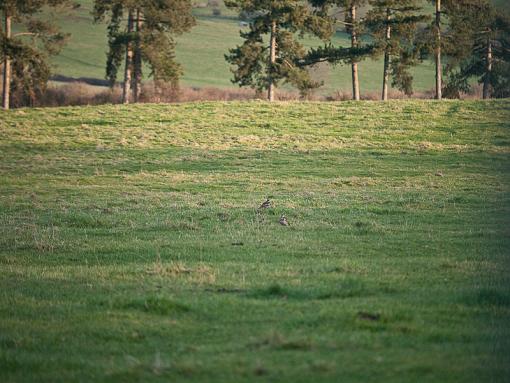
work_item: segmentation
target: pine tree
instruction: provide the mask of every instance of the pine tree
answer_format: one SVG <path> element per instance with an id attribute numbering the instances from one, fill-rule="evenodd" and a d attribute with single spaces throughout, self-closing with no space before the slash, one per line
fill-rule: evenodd
<path id="1" fill-rule="evenodd" d="M 510 73 L 508 69 L 510 65 L 510 17 L 501 10 L 494 8 L 488 0 L 458 0 L 448 2 L 445 6 L 446 13 L 448 14 L 450 30 L 448 35 L 449 45 L 449 58 L 447 68 L 448 77 L 445 91 L 447 97 L 459 97 L 460 92 L 468 92 L 471 88 L 471 79 L 476 78 L 483 86 L 483 98 L 486 99 L 494 96 L 501 97 L 509 94 L 508 84 L 510 80 Z"/>
<path id="2" fill-rule="evenodd" d="M 358 71 L 358 63 L 371 52 L 373 48 L 371 45 L 361 43 L 361 38 L 363 31 L 363 23 L 358 20 L 357 13 L 358 9 L 365 4 L 368 0 L 312 0 L 311 3 L 315 6 L 319 7 L 338 6 L 344 14 L 344 23 L 346 32 L 350 35 L 351 44 L 351 48 L 339 47 L 335 47 L 330 44 L 323 47 L 312 49 L 307 57 L 307 63 L 314 63 L 324 61 L 334 64 L 345 63 L 351 64 L 353 100 L 360 100 L 360 91 Z"/>
<path id="3" fill-rule="evenodd" d="M 190 30 L 196 22 L 191 12 L 192 5 L 190 0 L 95 0 L 94 16 L 97 22 L 108 17 L 108 39 L 109 51 L 107 56 L 106 75 L 113 87 L 117 79 L 119 70 L 124 60 L 123 103 L 138 102 L 141 92 L 142 64 L 145 60 L 148 64 L 156 86 L 162 82 L 169 82 L 176 85 L 182 73 L 182 68 L 175 60 L 175 43 L 173 37 Z"/>
<path id="4" fill-rule="evenodd" d="M 49 55 L 57 54 L 65 42 L 67 35 L 63 34 L 54 24 L 37 17 L 44 6 L 56 6 L 69 2 L 65 0 L 0 0 L 0 12 L 3 17 L 3 28 L 0 28 L 0 58 L 3 64 L 2 105 L 4 109 L 9 109 L 11 105 L 11 94 L 18 94 L 20 98 L 26 98 L 29 103 L 33 104 L 38 96 L 45 90 L 50 74 L 50 67 L 48 61 Z M 13 23 L 18 24 L 20 32 L 12 33 Z"/>
<path id="5" fill-rule="evenodd" d="M 231 50 L 224 58 L 235 67 L 231 70 L 234 74 L 233 82 L 243 86 L 250 86 L 260 91 L 267 90 L 269 102 L 275 100 L 275 89 L 281 82 L 292 84 L 304 94 L 308 91 L 321 85 L 311 79 L 309 73 L 300 63 L 306 55 L 306 51 L 302 44 L 296 40 L 295 34 L 303 36 L 306 32 L 324 39 L 330 36 L 332 32 L 331 24 L 326 15 L 319 10 L 311 8 L 300 0 L 228 0 L 224 3 L 230 8 L 235 9 L 251 18 L 249 31 L 239 33 L 244 40 L 243 44 Z"/>
<path id="6" fill-rule="evenodd" d="M 435 18 L 433 28 L 433 38 L 434 44 L 433 44 L 435 67 L 436 71 L 435 76 L 435 97 L 438 101 L 442 99 L 442 49 L 441 42 L 442 34 L 441 21 L 442 11 L 441 0 L 428 0 L 434 3 L 435 9 Z"/>
<path id="7" fill-rule="evenodd" d="M 435 99 L 441 100 L 443 96 L 443 54 L 448 53 L 447 41 L 446 37 L 448 30 L 442 27 L 448 23 L 445 19 L 446 14 L 444 11 L 445 4 L 453 0 L 426 0 L 434 6 L 434 16 L 431 23 L 422 28 L 417 38 L 415 44 L 419 46 L 420 53 L 422 58 L 432 58 L 435 65 Z"/>
<path id="8" fill-rule="evenodd" d="M 416 0 L 370 0 L 372 8 L 367 15 L 367 25 L 373 36 L 376 44 L 375 56 L 383 55 L 383 75 L 382 100 L 387 100 L 390 76 L 392 77 L 392 85 L 410 96 L 413 92 L 412 85 L 413 77 L 408 70 L 419 62 L 419 47 L 415 46 L 417 28 L 418 24 L 427 20 L 427 16 L 420 14 L 421 8 Z"/>
<path id="9" fill-rule="evenodd" d="M 355 49 L 359 48 L 360 25 L 358 22 L 356 13 L 357 9 L 365 2 L 362 0 L 345 0 L 344 5 L 347 11 L 345 20 L 346 24 L 346 31 L 350 34 L 351 38 L 351 48 Z M 360 99 L 359 77 L 358 74 L 358 59 L 353 59 L 355 60 L 351 60 L 352 82 L 353 94 L 353 99 L 359 101 Z"/>

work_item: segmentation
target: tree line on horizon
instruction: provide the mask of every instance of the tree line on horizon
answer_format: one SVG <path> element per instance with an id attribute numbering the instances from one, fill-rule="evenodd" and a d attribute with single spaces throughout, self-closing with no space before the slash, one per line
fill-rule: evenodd
<path id="1" fill-rule="evenodd" d="M 468 92 L 475 80 L 483 85 L 483 98 L 510 97 L 510 19 L 507 13 L 495 8 L 488 0 L 225 0 L 226 7 L 236 10 L 248 25 L 248 31 L 239 31 L 243 43 L 231 49 L 224 57 L 231 65 L 234 83 L 267 92 L 268 101 L 274 101 L 277 87 L 283 84 L 290 84 L 306 95 L 323 84 L 311 78 L 309 67 L 325 62 L 335 65 L 350 65 L 352 69 L 352 99 L 360 100 L 359 62 L 368 59 L 383 60 L 381 100 L 387 100 L 390 85 L 408 95 L 413 95 L 413 77 L 409 69 L 421 62 L 431 59 L 435 62 L 435 99 L 458 98 L 462 92 Z M 138 102 L 140 98 L 143 62 L 147 64 L 156 88 L 165 83 L 177 86 L 183 68 L 175 59 L 175 36 L 189 31 L 195 24 L 191 0 L 94 0 L 94 21 L 107 23 L 108 50 L 106 64 L 106 76 L 113 88 L 122 70 L 122 103 Z M 3 25 L 0 29 L 0 57 L 3 75 L 2 107 L 9 110 L 11 92 L 19 92 L 31 103 L 44 92 L 50 76 L 49 56 L 57 54 L 69 38 L 53 23 L 37 17 L 44 7 L 79 7 L 75 0 L 0 0 Z M 339 24 L 343 25 L 351 43 L 349 47 L 332 46 L 331 39 Z M 307 50 L 298 39 L 305 35 L 315 36 L 323 42 L 321 46 Z M 434 5 L 434 13 L 428 16 L 422 6 L 427 2 Z M 13 33 L 13 23 L 17 23 L 21 32 Z M 365 14 L 361 19 L 358 12 L 362 6 Z"/>

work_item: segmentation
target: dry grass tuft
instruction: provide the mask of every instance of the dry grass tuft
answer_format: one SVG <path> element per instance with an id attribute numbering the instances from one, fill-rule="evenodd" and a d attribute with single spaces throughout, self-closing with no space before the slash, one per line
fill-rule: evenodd
<path id="1" fill-rule="evenodd" d="M 216 280 L 216 273 L 214 269 L 209 266 L 203 264 L 199 264 L 193 268 L 187 266 L 180 261 L 167 263 L 163 263 L 158 253 L 157 259 L 149 269 L 145 270 L 147 274 L 162 277 L 172 278 L 185 277 L 191 282 L 201 284 L 213 284 Z"/>
<path id="2" fill-rule="evenodd" d="M 53 225 L 40 225 L 34 222 L 32 217 L 20 217 L 12 218 L 0 222 L 0 246 L 6 249 L 19 250 L 23 249 L 28 250 L 34 250 L 38 253 L 52 253 L 57 250 L 62 248 L 64 244 L 59 228 Z"/>

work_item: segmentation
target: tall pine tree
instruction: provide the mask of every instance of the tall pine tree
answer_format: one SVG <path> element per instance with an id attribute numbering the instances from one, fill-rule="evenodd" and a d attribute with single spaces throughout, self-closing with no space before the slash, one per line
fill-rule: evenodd
<path id="1" fill-rule="evenodd" d="M 307 63 L 312 63 L 326 61 L 333 64 L 346 63 L 351 65 L 352 79 L 352 91 L 354 100 L 360 100 L 360 90 L 358 70 L 358 63 L 371 52 L 373 48 L 371 45 L 362 43 L 361 38 L 363 31 L 363 24 L 358 17 L 358 11 L 360 7 L 367 3 L 367 0 L 312 0 L 311 3 L 315 6 L 321 7 L 326 9 L 330 6 L 338 6 L 344 15 L 344 20 L 340 22 L 345 25 L 345 31 L 349 34 L 351 43 L 350 48 L 340 47 L 335 47 L 330 44 L 323 47 L 316 48 L 311 50 L 306 59 Z"/>
<path id="2" fill-rule="evenodd" d="M 359 41 L 359 37 L 361 33 L 360 23 L 358 22 L 357 15 L 357 10 L 366 2 L 363 0 L 344 0 L 341 5 L 343 5 L 345 9 L 345 15 L 346 31 L 351 35 L 351 49 L 358 49 L 360 46 Z M 358 65 L 359 59 L 355 58 L 351 60 L 352 83 L 353 97 L 354 100 L 360 100 L 360 91 L 358 71 Z"/>
<path id="3" fill-rule="evenodd" d="M 483 88 L 482 95 L 484 99 L 492 97 L 507 97 L 510 93 L 508 86 L 510 82 L 510 18 L 503 10 L 494 8 L 489 0 L 458 0 L 445 3 L 445 11 L 448 15 L 450 29 L 447 37 L 449 41 L 449 59 L 446 67 L 448 76 L 445 91 L 447 97 L 459 97 L 460 92 L 468 92 L 471 88 L 471 79 L 477 79 Z"/>
<path id="4" fill-rule="evenodd" d="M 432 31 L 433 31 L 433 46 L 435 66 L 436 71 L 435 76 L 435 97 L 438 101 L 442 99 L 442 43 L 442 27 L 441 23 L 442 13 L 442 5 L 441 0 L 428 0 L 434 3 L 435 9 L 435 14 Z"/>
<path id="5" fill-rule="evenodd" d="M 443 97 L 443 61 L 443 55 L 446 55 L 448 51 L 447 42 L 449 41 L 447 38 L 448 33 L 446 15 L 444 11 L 445 4 L 453 0 L 426 0 L 434 6 L 434 16 L 431 22 L 426 24 L 425 28 L 421 28 L 417 40 L 415 44 L 419 46 L 420 53 L 423 58 L 426 57 L 433 60 L 435 65 L 435 99 L 441 100 Z"/>
<path id="6" fill-rule="evenodd" d="M 267 90 L 269 102 L 275 100 L 275 88 L 282 82 L 289 83 L 295 86 L 304 94 L 309 90 L 321 85 L 312 80 L 307 70 L 298 63 L 306 56 L 306 51 L 302 44 L 296 39 L 296 34 L 303 36 L 306 32 L 324 39 L 330 36 L 332 32 L 331 24 L 327 16 L 320 10 L 311 8 L 304 2 L 297 0 L 225 0 L 227 7 L 235 9 L 250 17 L 249 31 L 239 33 L 244 40 L 243 44 L 231 50 L 225 57 L 228 62 L 234 66 L 232 70 L 234 74 L 233 82 L 243 86 L 250 86 L 259 90 Z"/>
<path id="7" fill-rule="evenodd" d="M 146 62 L 149 66 L 156 86 L 162 82 L 177 84 L 179 78 L 182 74 L 181 66 L 175 61 L 175 43 L 173 37 L 190 30 L 195 23 L 192 13 L 192 5 L 190 0 L 95 0 L 94 14 L 96 21 L 108 18 L 108 37 L 109 51 L 107 56 L 106 75 L 113 87 L 118 76 L 118 72 L 124 61 L 123 104 L 139 100 L 141 90 L 142 68 L 142 63 Z"/>
<path id="8" fill-rule="evenodd" d="M 367 15 L 367 25 L 376 43 L 376 56 L 383 55 L 383 73 L 382 100 L 387 100 L 390 76 L 392 77 L 392 85 L 410 96 L 413 92 L 412 85 L 413 77 L 408 69 L 419 62 L 419 49 L 415 46 L 417 28 L 418 24 L 427 20 L 427 16 L 421 14 L 417 0 L 370 0 L 372 8 Z"/>
<path id="9" fill-rule="evenodd" d="M 19 102 L 33 104 L 38 96 L 44 91 L 50 75 L 50 67 L 48 61 L 49 56 L 57 54 L 65 42 L 67 35 L 60 32 L 59 28 L 49 21 L 42 19 L 38 13 L 46 6 L 55 6 L 69 3 L 68 0 L 0 0 L 0 13 L 3 18 L 3 28 L 0 28 L 0 58 L 3 63 L 2 105 L 4 109 L 9 109 L 11 105 L 11 95 L 13 91 L 18 95 Z M 13 34 L 13 24 L 17 24 L 19 32 Z"/>

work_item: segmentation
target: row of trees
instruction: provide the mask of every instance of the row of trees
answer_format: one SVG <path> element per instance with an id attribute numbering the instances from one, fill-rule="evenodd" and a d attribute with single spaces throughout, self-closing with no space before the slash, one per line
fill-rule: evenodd
<path id="1" fill-rule="evenodd" d="M 268 99 L 274 101 L 276 88 L 283 83 L 291 84 L 305 94 L 322 85 L 311 78 L 308 68 L 321 62 L 352 65 L 353 100 L 360 100 L 359 62 L 368 58 L 383 59 L 382 99 L 386 101 L 390 84 L 409 95 L 413 93 L 411 67 L 426 59 L 434 58 L 436 65 L 436 98 L 455 97 L 469 90 L 474 78 L 483 84 L 483 98 L 510 96 L 510 21 L 504 14 L 495 10 L 488 0 L 426 0 L 435 5 L 435 17 L 425 14 L 420 0 L 225 0 L 226 5 L 248 18 L 249 30 L 240 32 L 244 42 L 230 51 L 225 57 L 232 66 L 235 83 L 267 91 Z M 97 22 L 108 22 L 108 47 L 106 74 L 113 87 L 123 68 L 123 103 L 136 102 L 140 99 L 143 62 L 147 64 L 156 86 L 164 82 L 176 84 L 183 70 L 175 60 L 175 36 L 190 30 L 195 23 L 190 0 L 95 0 L 93 14 Z M 9 109 L 11 92 L 22 94 L 28 105 L 43 93 L 50 75 L 49 56 L 58 53 L 68 37 L 54 25 L 35 17 L 44 7 L 78 7 L 72 0 L 0 0 L 0 9 L 4 24 L 0 31 L 0 58 L 3 64 L 3 108 Z M 339 23 L 343 25 L 351 40 L 350 48 L 334 46 L 329 42 Z M 306 50 L 298 38 L 306 34 L 316 36 L 325 42 L 322 47 Z M 13 33 L 13 22 L 18 24 L 17 33 Z M 358 17 L 361 7 L 365 13 L 363 18 Z"/>
<path id="2" fill-rule="evenodd" d="M 107 20 L 108 44 L 109 48 L 107 56 L 106 75 L 113 87 L 117 79 L 119 70 L 124 68 L 123 103 L 137 102 L 140 98 L 143 62 L 147 63 L 156 84 L 163 82 L 177 82 L 182 73 L 182 68 L 175 60 L 175 43 L 173 37 L 190 29 L 196 23 L 192 13 L 192 5 L 190 0 L 95 0 L 93 14 L 96 22 Z M 69 36 L 61 32 L 57 26 L 49 21 L 42 21 L 38 15 L 43 9 L 59 7 L 77 8 L 79 4 L 71 0 L 0 0 L 0 12 L 3 17 L 3 26 L 0 30 L 0 59 L 2 63 L 3 80 L 2 91 L 2 107 L 9 110 L 12 92 L 23 97 L 21 103 L 30 105 L 43 94 L 50 76 L 49 56 L 58 54 Z M 20 32 L 12 33 L 14 22 Z"/>
<path id="3" fill-rule="evenodd" d="M 496 10 L 488 0 L 427 0 L 435 6 L 435 15 L 427 15 L 423 8 L 424 2 L 417 0 L 308 0 L 308 7 L 300 0 L 227 0 L 226 5 L 250 16 L 250 31 L 241 33 L 244 43 L 231 50 L 226 59 L 233 65 L 234 81 L 242 86 L 248 85 L 260 90 L 268 89 L 268 100 L 273 100 L 275 87 L 280 83 L 289 83 L 297 87 L 303 94 L 320 85 L 310 79 L 306 67 L 322 62 L 334 64 L 350 64 L 352 68 L 353 99 L 360 100 L 360 88 L 358 63 L 366 58 L 383 59 L 382 88 L 382 100 L 388 100 L 388 89 L 390 84 L 408 95 L 413 93 L 411 68 L 424 60 L 434 58 L 436 66 L 436 98 L 449 97 L 459 97 L 460 93 L 469 91 L 474 78 L 483 84 L 483 97 L 508 97 L 510 93 L 510 19 L 500 10 Z M 306 52 L 295 39 L 296 31 L 300 34 L 309 33 L 325 41 L 323 46 Z M 343 24 L 351 40 L 351 47 L 337 47 L 328 42 L 338 23 Z M 362 7 L 366 12 L 365 17 L 358 18 L 358 10 Z"/>

